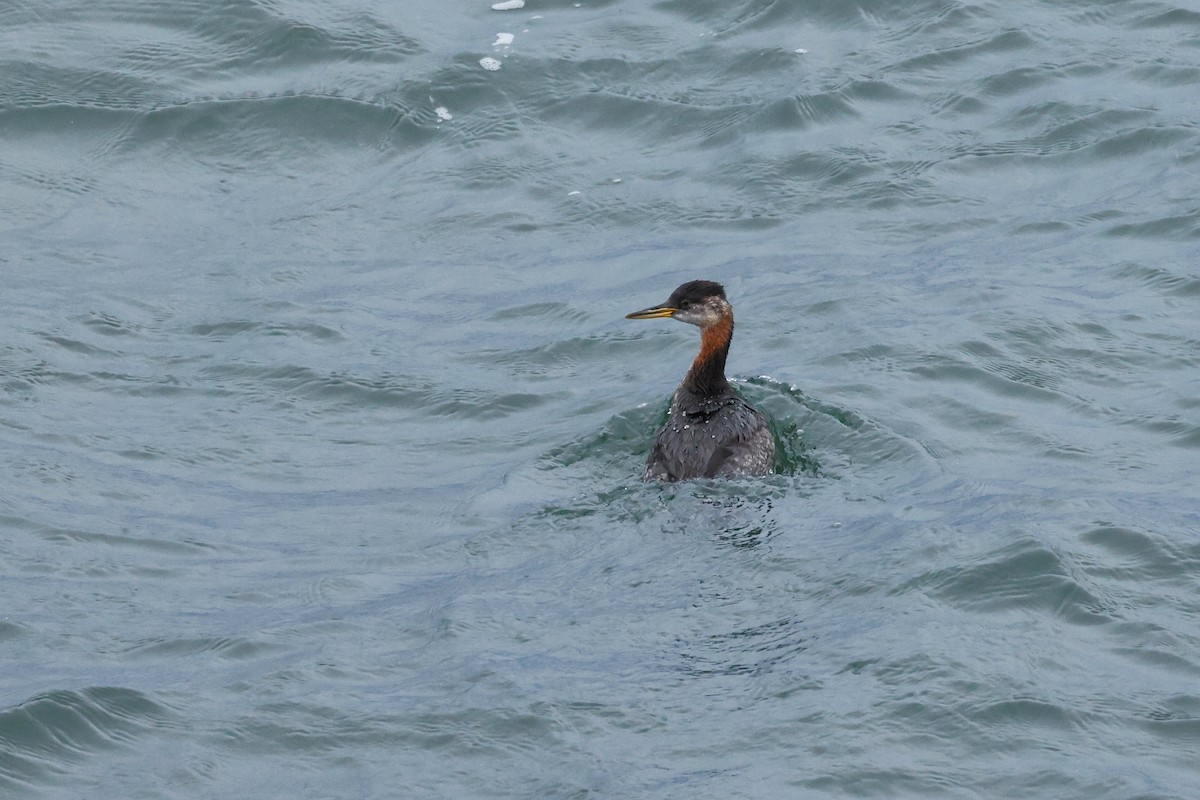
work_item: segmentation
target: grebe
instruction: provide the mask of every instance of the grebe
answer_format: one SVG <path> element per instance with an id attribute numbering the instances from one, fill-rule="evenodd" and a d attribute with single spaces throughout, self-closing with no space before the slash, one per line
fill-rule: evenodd
<path id="1" fill-rule="evenodd" d="M 720 284 L 702 279 L 680 285 L 665 303 L 629 314 L 626 319 L 671 318 L 701 327 L 701 348 L 685 378 L 674 394 L 666 423 L 657 437 L 646 464 L 644 480 L 672 482 L 703 477 L 731 477 L 764 475 L 772 472 L 775 459 L 775 441 L 763 415 L 748 404 L 732 389 L 725 376 L 724 369 L 734 327 L 732 309 Z"/>

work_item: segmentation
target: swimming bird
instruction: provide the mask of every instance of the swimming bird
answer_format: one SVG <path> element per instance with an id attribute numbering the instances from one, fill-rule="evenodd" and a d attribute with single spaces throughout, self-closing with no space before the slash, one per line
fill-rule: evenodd
<path id="1" fill-rule="evenodd" d="M 775 460 L 775 441 L 763 415 L 747 403 L 734 391 L 725 377 L 724 370 L 734 327 L 733 313 L 722 285 L 708 280 L 696 280 L 680 285 L 665 303 L 628 314 L 627 319 L 672 318 L 701 328 L 701 348 L 690 369 L 674 394 L 665 425 L 658 434 L 647 461 L 644 480 L 672 482 L 697 478 L 756 476 L 772 473 Z"/>

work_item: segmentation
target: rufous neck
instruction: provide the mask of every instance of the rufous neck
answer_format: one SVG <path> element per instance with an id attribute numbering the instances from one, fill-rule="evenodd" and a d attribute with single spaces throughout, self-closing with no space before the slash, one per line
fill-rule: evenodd
<path id="1" fill-rule="evenodd" d="M 725 376 L 725 364 L 734 328 L 732 316 L 728 316 L 717 323 L 703 328 L 700 352 L 695 359 L 683 383 L 684 387 L 695 394 L 702 396 L 709 396 L 719 394 L 726 390 L 729 384 Z"/>

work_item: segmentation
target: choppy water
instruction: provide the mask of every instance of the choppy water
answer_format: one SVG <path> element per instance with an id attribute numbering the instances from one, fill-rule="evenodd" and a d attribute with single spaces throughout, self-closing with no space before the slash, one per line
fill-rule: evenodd
<path id="1" fill-rule="evenodd" d="M 486 2 L 42 2 L 0 8 L 0 571 L 0 791 L 5 797 L 610 798 L 940 797 L 1185 798 L 1200 795 L 1200 324 L 1200 12 L 1172 2 L 536 2 L 497 12 Z M 692 328 L 623 320 L 692 277 L 724 281 L 739 316 L 730 369 L 782 438 L 784 473 L 763 481 L 647 487 L 638 482 L 648 441 L 697 344 Z"/>

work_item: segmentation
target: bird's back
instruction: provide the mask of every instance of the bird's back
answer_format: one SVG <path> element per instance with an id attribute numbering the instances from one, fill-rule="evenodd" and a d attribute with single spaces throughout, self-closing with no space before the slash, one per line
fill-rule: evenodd
<path id="1" fill-rule="evenodd" d="M 644 480 L 649 481 L 674 481 L 705 477 L 734 477 L 764 475 L 772 472 L 775 460 L 775 440 L 763 416 L 744 401 L 731 388 L 711 397 L 698 395 L 681 386 L 675 393 L 666 423 L 659 433 L 648 458 Z"/>

